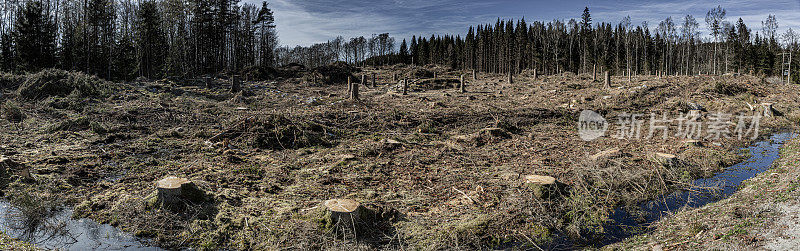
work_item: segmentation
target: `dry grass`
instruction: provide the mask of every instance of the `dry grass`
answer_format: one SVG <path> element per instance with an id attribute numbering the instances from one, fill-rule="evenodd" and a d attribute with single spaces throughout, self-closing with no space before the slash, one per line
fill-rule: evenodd
<path id="1" fill-rule="evenodd" d="M 800 117 L 791 95 L 798 87 L 770 84 L 753 77 L 726 78 L 698 77 L 636 77 L 632 83 L 615 78 L 614 88 L 606 90 L 586 76 L 517 76 L 513 85 L 504 82 L 505 75 L 483 75 L 475 82 L 466 74 L 468 94 L 443 85 L 417 85 L 409 96 L 399 95 L 396 84 L 389 81 L 394 73 L 406 74 L 409 68 L 364 69 L 378 74 L 379 87 L 363 89 L 361 102 L 346 100 L 344 84 L 320 86 L 294 79 L 278 82 L 248 82 L 239 96 L 227 92 L 225 84 L 216 89 L 168 80 L 121 85 L 120 90 L 100 99 L 75 95 L 24 102 L 26 118 L 21 124 L 30 131 L 0 129 L 0 137 L 9 149 L 18 149 L 17 157 L 31 163 L 36 181 L 63 187 L 64 200 L 77 205 L 76 216 L 98 219 L 154 240 L 165 248 L 185 246 L 213 249 L 392 249 L 405 248 L 428 249 L 551 248 L 556 233 L 568 234 L 583 244 L 602 234 L 609 210 L 619 205 L 633 204 L 682 186 L 689 179 L 705 176 L 734 161 L 735 149 L 746 141 L 728 140 L 717 146 L 691 148 L 676 140 L 617 140 L 606 137 L 590 143 L 579 140 L 575 124 L 581 109 L 597 110 L 609 119 L 624 112 L 684 112 L 690 103 L 700 103 L 709 110 L 720 108 L 733 112 L 748 111 L 746 102 L 772 102 L 787 115 L 764 122 L 767 128 L 793 125 Z M 213 198 L 212 204 L 177 213 L 146 206 L 154 181 L 170 174 L 194 179 Z M 379 216 L 364 231 L 332 230 L 319 224 L 318 205 L 329 198 L 351 198 L 360 201 Z M 551 175 L 570 188 L 551 198 L 539 199 L 520 177 L 526 174 Z M 705 88 L 721 81 L 748 85 L 748 92 L 732 95 Z M 650 157 L 653 152 L 676 153 L 684 164 L 666 168 Z M 588 160 L 588 156 L 610 148 L 620 148 L 623 155 L 602 161 Z M 430 67 L 442 79 L 451 79 L 465 73 Z M 500 128 L 501 134 L 486 133 L 485 128 Z M 400 144 L 386 145 L 386 139 L 397 140 Z"/>

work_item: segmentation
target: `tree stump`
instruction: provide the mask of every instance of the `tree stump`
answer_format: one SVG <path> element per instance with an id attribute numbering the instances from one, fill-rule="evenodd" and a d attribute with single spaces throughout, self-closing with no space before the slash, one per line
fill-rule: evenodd
<path id="1" fill-rule="evenodd" d="M 513 71 L 509 70 L 508 75 L 508 82 L 509 84 L 513 84 Z"/>
<path id="2" fill-rule="evenodd" d="M 231 92 L 235 94 L 241 91 L 241 80 L 239 76 L 240 75 L 234 75 L 232 78 L 232 83 Z M 316 76 L 315 77 L 316 79 Z"/>
<path id="3" fill-rule="evenodd" d="M 611 77 L 608 71 L 605 71 L 605 88 L 611 88 Z"/>
<path id="4" fill-rule="evenodd" d="M 773 103 L 763 103 L 761 104 L 764 110 L 762 117 L 774 117 L 774 112 Z"/>
<path id="5" fill-rule="evenodd" d="M 366 87 L 367 87 L 367 83 L 366 76 L 367 75 L 363 74 L 362 73 L 361 80 L 360 84 Z"/>
<path id="6" fill-rule="evenodd" d="M 348 87 L 347 91 L 348 95 L 350 92 L 351 94 L 352 84 L 351 76 L 348 76 L 347 79 L 347 89 Z"/>
<path id="7" fill-rule="evenodd" d="M 408 78 L 404 78 L 403 84 L 402 95 L 408 95 Z"/>
<path id="8" fill-rule="evenodd" d="M 530 175 L 525 175 L 524 178 L 525 185 L 533 191 L 534 196 L 541 199 L 548 198 L 553 198 L 557 194 L 559 189 L 557 182 L 555 178 L 550 176 Z"/>
<path id="9" fill-rule="evenodd" d="M 359 100 L 359 85 L 357 84 L 353 84 L 351 87 L 351 88 L 350 98 L 353 100 Z"/>
<path id="10" fill-rule="evenodd" d="M 464 76 L 462 73 L 460 76 L 460 80 L 458 88 L 461 90 L 463 88 L 464 80 Z"/>
<path id="11" fill-rule="evenodd" d="M 677 166 L 679 160 L 678 160 L 677 156 L 673 155 L 674 154 L 660 153 L 655 153 L 655 157 L 657 161 L 666 167 L 673 167 Z"/>
<path id="12" fill-rule="evenodd" d="M 477 81 L 476 70 L 474 69 L 472 69 L 472 73 L 473 81 Z"/>
<path id="13" fill-rule="evenodd" d="M 211 79 L 210 77 L 206 77 L 204 78 L 205 82 L 206 88 L 209 89 L 213 88 L 213 84 Z"/>
<path id="14" fill-rule="evenodd" d="M 537 69 L 534 68 L 533 73 L 533 79 L 536 80 L 538 79 L 538 74 Z"/>
<path id="15" fill-rule="evenodd" d="M 689 110 L 687 114 L 687 119 L 692 120 L 700 119 L 702 116 L 702 111 L 698 109 L 692 109 L 694 110 Z"/>
<path id="16" fill-rule="evenodd" d="M 356 227 L 361 220 L 364 209 L 358 202 L 350 199 L 332 199 L 324 202 L 323 205 L 327 210 L 326 214 L 328 219 L 325 219 L 331 224 L 327 227 L 342 226 L 349 226 Z"/>
<path id="17" fill-rule="evenodd" d="M 203 201 L 204 193 L 197 188 L 192 182 L 187 179 L 170 176 L 158 181 L 157 184 L 157 202 L 162 205 L 169 207 L 175 207 L 181 205 L 181 202 L 187 201 L 194 202 Z"/>

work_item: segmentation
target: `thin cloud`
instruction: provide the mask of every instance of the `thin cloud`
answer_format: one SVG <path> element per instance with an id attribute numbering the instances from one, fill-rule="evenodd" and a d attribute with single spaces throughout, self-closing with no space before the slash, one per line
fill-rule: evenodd
<path id="1" fill-rule="evenodd" d="M 700 24 L 700 30 L 704 36 L 708 34 L 704 19 L 707 11 L 719 5 L 727 9 L 727 21 L 734 23 L 739 17 L 755 32 L 761 32 L 761 23 L 770 13 L 777 16 L 780 26 L 779 32 L 783 32 L 790 27 L 800 27 L 800 17 L 796 14 L 800 7 L 800 0 L 780 0 L 766 1 L 732 0 L 704 1 L 689 0 L 657 1 L 653 0 L 633 2 L 629 1 L 603 0 L 599 1 L 561 0 L 556 3 L 549 1 L 502 0 L 498 1 L 414 0 L 378 0 L 372 1 L 350 0 L 337 1 L 321 0 L 270 0 L 270 7 L 274 9 L 281 44 L 291 46 L 300 45 L 304 46 L 327 41 L 340 35 L 347 38 L 388 32 L 399 40 L 415 35 L 428 37 L 432 34 L 445 34 L 464 35 L 470 25 L 493 23 L 497 19 L 519 19 L 524 17 L 529 21 L 541 21 L 578 19 L 584 6 L 589 5 L 595 23 L 601 22 L 618 23 L 626 16 L 631 16 L 633 23 L 638 25 L 647 20 L 652 30 L 661 21 L 670 16 L 678 23 L 687 14 L 693 15 Z M 244 2 L 259 3 L 261 0 L 247 0 Z"/>

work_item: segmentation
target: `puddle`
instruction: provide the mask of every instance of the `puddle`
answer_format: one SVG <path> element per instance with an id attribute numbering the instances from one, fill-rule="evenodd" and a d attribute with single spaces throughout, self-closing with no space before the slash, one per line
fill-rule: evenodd
<path id="1" fill-rule="evenodd" d="M 5 201 L 0 201 L 0 230 L 7 235 L 33 244 L 40 248 L 52 250 L 164 250 L 159 248 L 147 246 L 137 238 L 108 224 L 101 224 L 88 219 L 71 219 L 72 210 L 63 210 L 57 213 L 52 217 L 43 220 L 38 224 L 25 224 L 18 212 L 11 204 Z"/>
<path id="2" fill-rule="evenodd" d="M 747 148 L 751 156 L 748 160 L 730 167 L 713 177 L 695 180 L 692 184 L 697 187 L 713 187 L 713 190 L 704 189 L 697 191 L 680 191 L 667 195 L 662 195 L 657 199 L 640 204 L 639 208 L 640 212 L 634 215 L 623 208 L 617 208 L 611 215 L 612 223 L 605 228 L 607 232 L 601 246 L 607 245 L 621 241 L 636 234 L 658 220 L 663 216 L 686 207 L 696 208 L 721 200 L 736 192 L 743 181 L 751 178 L 771 168 L 774 161 L 778 159 L 780 148 L 790 139 L 794 137 L 795 133 L 781 133 L 772 135 L 768 140 L 759 142 Z"/>

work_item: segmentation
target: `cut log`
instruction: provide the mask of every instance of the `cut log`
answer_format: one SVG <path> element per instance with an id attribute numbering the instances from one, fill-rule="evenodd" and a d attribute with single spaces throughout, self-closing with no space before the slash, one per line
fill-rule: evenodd
<path id="1" fill-rule="evenodd" d="M 685 140 L 684 143 L 687 146 L 691 146 L 702 147 L 702 142 L 697 140 L 689 139 L 690 140 Z"/>
<path id="2" fill-rule="evenodd" d="M 555 178 L 550 176 L 530 175 L 524 175 L 524 181 L 525 185 L 533 191 L 534 196 L 541 199 L 548 198 L 552 198 L 557 194 L 559 189 L 558 184 Z"/>
<path id="3" fill-rule="evenodd" d="M 181 206 L 181 202 L 198 202 L 204 200 L 204 193 L 197 188 L 194 183 L 187 179 L 170 176 L 158 181 L 157 184 L 157 202 L 162 205 L 169 207 Z"/>
<path id="4" fill-rule="evenodd" d="M 773 103 L 763 103 L 761 104 L 764 110 L 763 114 L 761 115 L 764 117 L 774 117 L 774 112 Z"/>
<path id="5" fill-rule="evenodd" d="M 400 142 L 396 140 L 392 139 L 383 139 L 380 141 L 381 147 L 384 150 L 393 150 L 397 148 L 402 147 L 403 144 Z"/>
<path id="6" fill-rule="evenodd" d="M 590 159 L 594 161 L 609 159 L 617 157 L 621 155 L 621 150 L 618 148 L 610 148 L 612 149 L 605 150 L 590 156 Z"/>
<path id="7" fill-rule="evenodd" d="M 327 219 L 330 224 L 328 227 L 341 226 L 354 227 L 358 226 L 361 220 L 364 209 L 358 202 L 350 199 L 332 199 L 324 202 L 323 205 L 327 210 Z"/>

